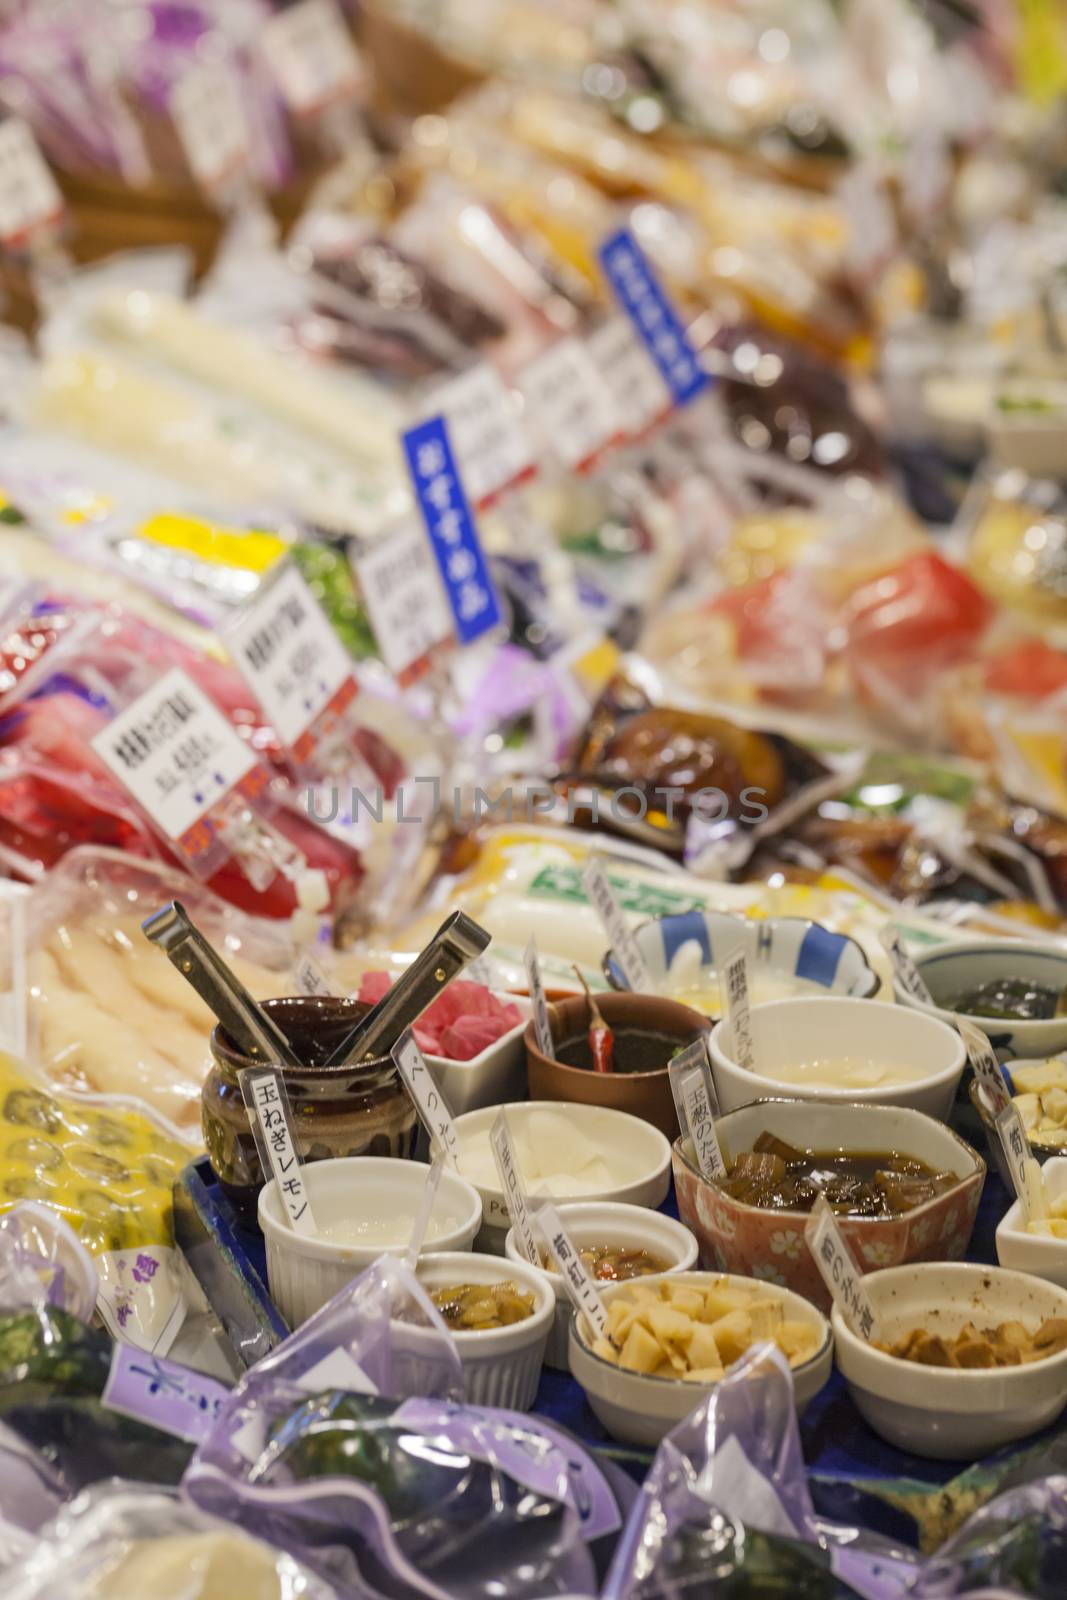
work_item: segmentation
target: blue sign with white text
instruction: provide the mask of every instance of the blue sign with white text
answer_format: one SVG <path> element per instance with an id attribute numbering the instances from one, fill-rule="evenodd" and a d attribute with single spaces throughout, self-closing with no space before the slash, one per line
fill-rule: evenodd
<path id="1" fill-rule="evenodd" d="M 402 442 L 420 510 L 441 573 L 455 625 L 457 638 L 462 645 L 468 645 L 501 622 L 501 609 L 458 470 L 443 417 L 437 415 L 403 432 Z"/>
<path id="2" fill-rule="evenodd" d="M 643 251 L 629 230 L 624 228 L 605 240 L 598 251 L 601 264 L 619 302 L 655 362 L 677 405 L 687 405 L 708 387 L 710 380 L 690 342 L 683 322 L 656 277 Z"/>

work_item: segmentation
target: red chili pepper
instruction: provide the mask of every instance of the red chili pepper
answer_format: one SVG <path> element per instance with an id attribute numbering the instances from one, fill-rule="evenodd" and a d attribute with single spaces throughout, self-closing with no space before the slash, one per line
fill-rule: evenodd
<path id="1" fill-rule="evenodd" d="M 578 968 L 573 968 L 586 995 L 589 1012 L 588 1039 L 592 1057 L 594 1071 L 600 1073 L 610 1073 L 614 1071 L 614 1036 L 611 1028 L 607 1025 L 597 1004 L 591 993 L 583 976 Z"/>

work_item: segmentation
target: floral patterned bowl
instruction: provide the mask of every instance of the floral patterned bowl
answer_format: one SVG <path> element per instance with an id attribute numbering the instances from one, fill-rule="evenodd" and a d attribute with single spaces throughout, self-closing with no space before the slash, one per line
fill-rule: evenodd
<path id="1" fill-rule="evenodd" d="M 842 1229 L 865 1271 L 914 1262 L 962 1259 L 969 1243 L 986 1172 L 985 1162 L 973 1149 L 937 1120 L 909 1108 L 771 1100 L 744 1106 L 721 1117 L 715 1126 L 726 1160 L 749 1149 L 765 1131 L 796 1147 L 817 1150 L 892 1151 L 954 1174 L 959 1181 L 944 1193 L 896 1218 L 840 1218 Z M 679 1216 L 697 1238 L 703 1268 L 743 1274 L 784 1286 L 827 1310 L 831 1301 L 804 1239 L 805 1213 L 757 1208 L 729 1197 L 715 1182 L 703 1179 L 693 1160 L 689 1141 L 677 1140 L 672 1153 Z"/>

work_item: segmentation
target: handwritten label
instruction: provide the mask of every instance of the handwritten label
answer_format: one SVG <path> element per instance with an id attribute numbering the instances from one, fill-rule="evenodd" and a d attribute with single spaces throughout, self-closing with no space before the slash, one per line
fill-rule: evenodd
<path id="1" fill-rule="evenodd" d="M 261 33 L 263 48 L 284 97 L 293 111 L 302 116 L 314 115 L 330 104 L 355 95 L 363 82 L 363 71 L 359 56 L 335 0 L 302 0 L 271 18 Z"/>
<path id="2" fill-rule="evenodd" d="M 756 1070 L 747 973 L 747 958 L 744 950 L 738 949 L 724 962 L 721 979 L 729 1018 L 734 1058 L 743 1067 L 752 1073 Z"/>
<path id="3" fill-rule="evenodd" d="M 432 1147 L 439 1146 L 453 1167 L 458 1164 L 459 1142 L 450 1108 L 442 1092 L 438 1089 L 420 1048 L 410 1030 L 406 1030 L 391 1050 L 392 1057 L 430 1138 Z"/>
<path id="4" fill-rule="evenodd" d="M 707 1053 L 706 1036 L 701 1036 L 669 1063 L 669 1077 L 682 1136 L 691 1140 L 698 1168 L 706 1179 L 725 1176 L 727 1170 L 715 1129 L 715 1122 L 719 1109 L 711 1077 Z"/>
<path id="5" fill-rule="evenodd" d="M 518 385 L 524 398 L 529 421 L 547 449 L 567 467 L 575 471 L 587 470 L 604 450 L 619 439 L 623 428 L 610 392 L 587 347 L 579 338 L 570 337 L 560 340 L 532 362 L 519 374 Z"/>
<path id="6" fill-rule="evenodd" d="M 272 1070 L 248 1069 L 241 1074 L 242 1095 L 258 1134 L 257 1145 L 262 1159 L 264 1155 L 278 1187 L 279 1195 L 290 1224 L 300 1233 L 311 1236 L 317 1231 L 298 1154 L 286 1095 L 280 1073 Z"/>
<path id="7" fill-rule="evenodd" d="M 957 1023 L 958 1030 L 964 1042 L 972 1070 L 990 1104 L 994 1117 L 998 1117 L 1011 1102 L 1011 1094 L 995 1052 L 985 1032 L 973 1024 L 960 1019 Z"/>
<path id="8" fill-rule="evenodd" d="M 473 503 L 480 508 L 508 489 L 535 476 L 536 469 L 528 439 L 520 422 L 509 391 L 494 367 L 483 362 L 438 388 L 432 398 L 434 413 L 444 416 L 454 452 Z"/>
<path id="9" fill-rule="evenodd" d="M 62 196 L 29 126 L 21 117 L 9 116 L 0 125 L 0 240 L 11 249 L 23 245 L 34 231 L 51 223 L 61 216 L 64 208 Z"/>
<path id="10" fill-rule="evenodd" d="M 402 442 L 418 504 L 442 578 L 458 638 L 463 646 L 471 643 L 502 622 L 501 608 L 454 457 L 445 420 L 438 415 L 404 432 Z"/>
<path id="11" fill-rule="evenodd" d="M 294 982 L 297 993 L 313 997 L 329 996 L 332 992 L 330 984 L 321 966 L 308 954 L 304 954 L 299 957 L 294 970 Z"/>
<path id="12" fill-rule="evenodd" d="M 599 252 L 601 264 L 619 303 L 658 369 L 676 405 L 688 405 L 707 389 L 710 382 L 689 339 L 684 323 L 659 281 L 642 249 L 630 231 L 624 227 L 604 241 Z"/>
<path id="13" fill-rule="evenodd" d="M 619 315 L 608 320 L 589 336 L 588 344 L 591 355 L 611 395 L 623 426 L 631 438 L 640 438 L 668 416 L 672 408 L 672 396 L 657 366 L 627 320 Z"/>
<path id="14" fill-rule="evenodd" d="M 173 668 L 92 739 L 93 748 L 166 836 L 179 841 L 243 778 L 257 766 L 255 754 L 222 713 L 180 668 Z"/>
<path id="15" fill-rule="evenodd" d="M 930 1005 L 934 1004 L 932 996 L 914 961 L 908 952 L 899 933 L 890 927 L 880 933 L 880 941 L 890 958 L 896 979 L 900 986 L 907 994 L 921 1003 Z"/>
<path id="16" fill-rule="evenodd" d="M 242 610 L 242 614 L 226 634 L 226 642 L 235 663 L 287 750 L 295 749 L 316 720 L 341 694 L 347 699 L 354 697 L 355 686 L 350 657 L 298 569 L 288 565 L 272 583 Z"/>
<path id="17" fill-rule="evenodd" d="M 350 559 L 384 663 L 398 680 L 406 684 L 418 679 L 429 667 L 432 650 L 452 637 L 452 618 L 435 559 L 423 528 L 413 519 L 382 538 L 350 549 Z"/>
<path id="18" fill-rule="evenodd" d="M 551 1202 L 545 1201 L 538 1208 L 536 1219 L 562 1278 L 568 1295 L 579 1314 L 584 1315 L 596 1337 L 608 1339 L 607 1312 L 602 1298 L 579 1253 L 572 1244 L 557 1210 Z"/>
<path id="19" fill-rule="evenodd" d="M 856 1264 L 835 1216 L 825 1197 L 821 1194 L 806 1222 L 805 1237 L 816 1265 L 834 1300 L 852 1329 L 865 1340 L 871 1342 L 878 1337 L 877 1320 L 870 1298 L 863 1284 L 863 1277 Z"/>
<path id="20" fill-rule="evenodd" d="M 533 1265 L 540 1266 L 540 1253 L 538 1249 L 533 1216 L 512 1141 L 505 1111 L 501 1109 L 494 1122 L 490 1134 L 490 1143 L 517 1243 L 525 1259 Z"/>
<path id="21" fill-rule="evenodd" d="M 190 169 L 197 182 L 210 192 L 216 190 L 247 166 L 250 152 L 248 127 L 237 82 L 228 66 L 220 62 L 204 62 L 191 68 L 180 77 L 171 94 L 170 110 Z"/>
<path id="22" fill-rule="evenodd" d="M 211 1433 L 229 1392 L 222 1384 L 205 1375 L 191 1371 L 160 1356 L 146 1353 L 124 1343 L 115 1344 L 109 1374 L 100 1400 L 104 1407 L 193 1443 L 200 1443 Z"/>
<path id="23" fill-rule="evenodd" d="M 555 1049 L 535 938 L 531 936 L 524 954 L 524 962 L 528 988 L 533 1007 L 533 1017 L 538 1046 L 542 1053 L 550 1059 L 555 1060 Z"/>
<path id="24" fill-rule="evenodd" d="M 1047 1214 L 1043 1183 L 1039 1166 L 1034 1158 L 1018 1107 L 1010 1103 L 996 1116 L 996 1125 L 1014 1190 L 1027 1220 L 1037 1220 Z"/>
<path id="25" fill-rule="evenodd" d="M 642 993 L 654 993 L 651 977 L 625 914 L 620 907 L 601 861 L 594 857 L 582 872 L 582 887 L 601 920 L 612 946 L 613 953 L 632 991 Z"/>
<path id="26" fill-rule="evenodd" d="M 444 1164 L 444 1156 L 439 1148 L 430 1164 L 424 1186 L 419 1209 L 414 1222 L 406 1254 L 406 1261 L 411 1270 L 415 1269 L 424 1244 L 439 1186 Z"/>

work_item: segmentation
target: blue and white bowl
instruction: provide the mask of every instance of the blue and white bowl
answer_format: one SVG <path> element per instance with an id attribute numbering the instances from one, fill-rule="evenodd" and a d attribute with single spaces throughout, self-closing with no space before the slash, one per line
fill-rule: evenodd
<path id="1" fill-rule="evenodd" d="M 811 920 L 787 917 L 752 919 L 727 913 L 697 911 L 663 916 L 638 925 L 633 934 L 656 989 L 667 992 L 668 971 L 679 949 L 693 941 L 700 949 L 704 971 L 715 971 L 740 947 L 746 952 L 753 1003 L 780 995 L 760 994 L 761 977 L 787 986 L 791 978 L 797 980 L 797 991 L 810 992 L 809 983 L 825 994 L 866 999 L 877 993 L 881 981 L 858 942 Z M 611 987 L 621 990 L 630 988 L 612 949 L 607 952 L 601 966 Z"/>

